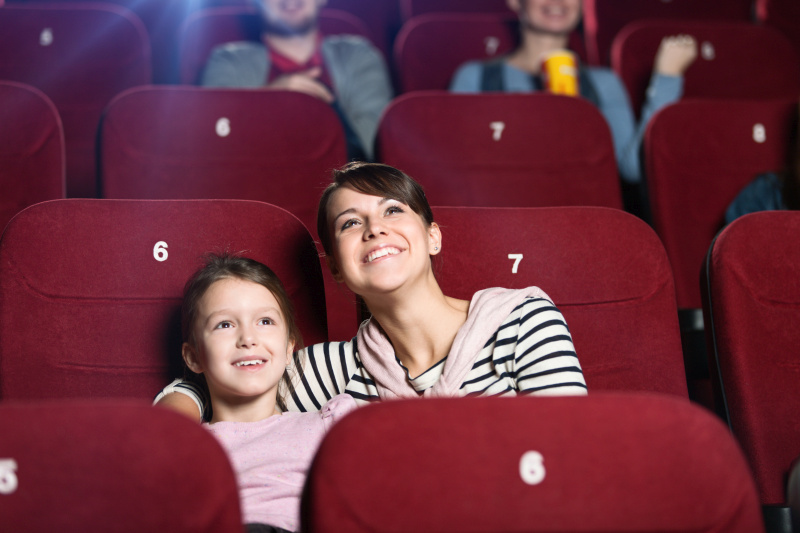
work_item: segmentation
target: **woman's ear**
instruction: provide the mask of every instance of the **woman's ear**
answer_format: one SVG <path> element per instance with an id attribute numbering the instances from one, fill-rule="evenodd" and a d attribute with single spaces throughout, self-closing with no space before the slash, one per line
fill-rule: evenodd
<path id="1" fill-rule="evenodd" d="M 203 373 L 203 369 L 198 356 L 197 351 L 189 342 L 184 342 L 182 345 L 182 357 L 187 367 L 192 371 L 197 374 Z"/>
<path id="2" fill-rule="evenodd" d="M 326 263 L 334 279 L 338 283 L 343 283 L 343 278 L 337 266 L 334 258 L 330 254 L 325 256 Z"/>
<path id="3" fill-rule="evenodd" d="M 441 250 L 442 242 L 442 238 L 441 231 L 437 223 L 433 222 L 430 226 L 428 230 L 429 236 L 429 255 L 437 255 Z"/>

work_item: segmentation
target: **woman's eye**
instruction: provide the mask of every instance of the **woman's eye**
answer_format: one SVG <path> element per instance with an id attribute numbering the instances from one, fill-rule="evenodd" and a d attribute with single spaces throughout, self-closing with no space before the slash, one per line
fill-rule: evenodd
<path id="1" fill-rule="evenodd" d="M 394 205 L 389 207 L 388 207 L 386 211 L 386 214 L 392 214 L 403 213 L 404 211 L 400 206 Z"/>
<path id="2" fill-rule="evenodd" d="M 350 219 L 346 221 L 345 221 L 341 227 L 341 230 L 345 230 L 357 224 L 359 222 L 355 219 Z"/>

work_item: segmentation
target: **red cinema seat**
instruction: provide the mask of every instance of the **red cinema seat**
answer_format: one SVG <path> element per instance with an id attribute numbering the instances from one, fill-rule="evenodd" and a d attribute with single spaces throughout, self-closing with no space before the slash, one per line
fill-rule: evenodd
<path id="1" fill-rule="evenodd" d="M 141 398 L 149 400 L 175 375 L 181 375 L 179 310 L 185 281 L 202 265 L 202 256 L 209 252 L 240 252 L 270 266 L 280 278 L 295 306 L 297 321 L 306 344 L 327 340 L 323 284 L 314 240 L 296 217 L 280 208 L 259 202 L 229 200 L 183 201 L 92 200 L 72 199 L 40 203 L 21 212 L 9 223 L 0 243 L 0 374 L 0 398 L 4 400 L 79 397 Z M 40 340 L 31 344 L 31 334 Z"/>
<path id="2" fill-rule="evenodd" d="M 443 250 L 435 267 L 442 291 L 449 296 L 469 300 L 475 291 L 489 287 L 523 288 L 534 285 L 545 291 L 565 316 L 590 391 L 607 390 L 650 391 L 686 397 L 687 392 L 673 284 L 669 263 L 661 243 L 650 227 L 639 219 L 620 210 L 594 207 L 517 208 L 435 207 L 434 216 L 443 233 Z"/>
<path id="3" fill-rule="evenodd" d="M 28 206 L 43 201 L 65 197 L 64 138 L 59 115 L 51 101 L 39 90 L 23 84 L 0 81 L 0 191 L 0 234 L 8 221 L 18 212 Z"/>
<path id="4" fill-rule="evenodd" d="M 256 90 L 209 89 L 190 87 L 142 87 L 125 92 L 114 99 L 105 112 L 100 135 L 100 166 L 102 193 L 104 198 L 148 198 L 152 199 L 225 198 L 257 200 L 277 204 L 292 212 L 312 231 L 316 226 L 316 209 L 320 194 L 329 181 L 330 171 L 346 162 L 344 134 L 335 112 L 320 100 L 300 93 Z"/>
<path id="5" fill-rule="evenodd" d="M 423 519 L 425 531 L 474 533 L 490 531 L 525 532 L 647 532 L 670 533 L 701 532 L 756 533 L 764 531 L 754 483 L 740 448 L 725 427 L 713 415 L 687 401 L 657 395 L 592 393 L 588 397 L 435 399 L 382 402 L 356 410 L 334 426 L 322 442 L 309 474 L 302 516 L 306 530 L 321 533 L 344 531 L 381 533 L 418 530 Z"/>
<path id="6" fill-rule="evenodd" d="M 256 7 L 249 6 L 208 8 L 194 12 L 185 20 L 180 29 L 179 48 L 180 82 L 184 84 L 199 84 L 203 70 L 213 48 L 224 43 L 240 41 L 259 41 L 261 28 L 260 16 Z M 352 34 L 369 38 L 369 31 L 359 19 L 349 13 L 325 8 L 320 15 L 320 28 L 323 35 Z"/>
<path id="7" fill-rule="evenodd" d="M 684 74 L 683 98 L 725 98 L 750 99 L 795 98 L 800 94 L 800 61 L 789 40 L 775 29 L 743 22 L 710 22 L 644 21 L 630 24 L 616 36 L 612 50 L 612 65 L 623 81 L 630 95 L 633 109 L 639 110 L 645 98 L 659 44 L 664 37 L 681 34 L 693 35 L 697 41 L 700 50 L 697 58 Z"/>
<path id="8" fill-rule="evenodd" d="M 585 100 L 546 94 L 454 94 L 432 91 L 407 94 L 395 99 L 386 110 L 379 127 L 377 145 L 380 160 L 405 171 L 423 184 L 431 205 L 526 207 L 573 205 L 592 205 L 622 208 L 621 194 L 610 130 L 600 112 Z"/>
<path id="9" fill-rule="evenodd" d="M 710 323 L 706 329 L 714 348 L 713 368 L 720 381 L 730 427 L 741 444 L 754 472 L 762 503 L 788 515 L 786 504 L 786 481 L 794 462 L 800 455 L 800 397 L 797 393 L 799 359 L 797 352 L 800 336 L 797 321 L 800 302 L 800 251 L 796 244 L 800 238 L 800 213 L 788 211 L 756 212 L 740 217 L 723 230 L 710 248 L 706 262 L 708 288 L 706 310 Z"/>
<path id="10" fill-rule="evenodd" d="M 646 19 L 715 20 L 726 20 L 751 21 L 752 0 L 583 0 L 584 12 L 583 23 L 588 59 L 591 64 L 608 65 L 613 40 L 617 33 L 630 22 Z"/>
<path id="11" fill-rule="evenodd" d="M 70 4 L 9 4 L 0 9 L 0 78 L 25 83 L 39 88 L 53 101 L 62 119 L 66 144 L 67 194 L 72 197 L 97 197 L 95 147 L 98 124 L 103 109 L 118 92 L 133 86 L 149 83 L 151 78 L 150 49 L 146 31 L 137 17 L 125 9 L 102 3 Z"/>
<path id="12" fill-rule="evenodd" d="M 425 90 L 447 90 L 453 76 L 460 65 L 471 60 L 483 60 L 501 56 L 514 48 L 518 40 L 517 22 L 515 17 L 472 14 L 437 14 L 419 16 L 404 24 L 397 36 L 394 46 L 394 59 L 399 87 L 402 92 Z"/>
<path id="13" fill-rule="evenodd" d="M 791 40 L 797 53 L 800 54 L 800 4 L 793 0 L 755 0 L 755 7 L 757 19 L 761 22 L 769 26 L 776 28 L 782 32 L 785 36 Z"/>
<path id="14" fill-rule="evenodd" d="M 362 20 L 371 33 L 373 42 L 378 43 L 378 47 L 388 58 L 391 48 L 391 44 L 399 26 L 399 12 L 397 0 L 327 0 L 326 7 L 350 13 Z"/>
<path id="15" fill-rule="evenodd" d="M 142 402 L 94 400 L 90 401 L 28 402 L 0 402 L 0 511 L 4 531 L 39 533 L 58 531 L 102 531 L 128 533 L 164 531 L 194 533 L 239 532 L 243 530 L 236 480 L 225 452 L 210 433 L 188 418 Z"/>
<path id="16" fill-rule="evenodd" d="M 413 17 L 425 14 L 434 13 L 485 13 L 502 14 L 507 15 L 512 13 L 507 4 L 506 0 L 473 0 L 466 2 L 462 0 L 399 0 L 400 11 L 402 20 L 407 21 Z"/>
<path id="17" fill-rule="evenodd" d="M 679 102 L 662 110 L 652 119 L 645 137 L 645 159 L 653 224 L 663 243 L 672 264 L 679 308 L 696 309 L 701 308 L 700 274 L 703 261 L 711 241 L 724 224 L 724 211 L 741 190 L 760 173 L 783 170 L 786 164 L 791 134 L 797 114 L 797 101 L 767 101 L 696 100 Z"/>

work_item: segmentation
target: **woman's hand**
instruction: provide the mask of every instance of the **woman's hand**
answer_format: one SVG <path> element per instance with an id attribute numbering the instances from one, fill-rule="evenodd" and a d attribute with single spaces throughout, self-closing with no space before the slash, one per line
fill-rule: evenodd
<path id="1" fill-rule="evenodd" d="M 666 37 L 662 40 L 656 56 L 654 68 L 655 72 L 662 75 L 673 76 L 682 76 L 687 68 L 695 61 L 698 52 L 696 39 L 689 35 L 678 35 Z"/>

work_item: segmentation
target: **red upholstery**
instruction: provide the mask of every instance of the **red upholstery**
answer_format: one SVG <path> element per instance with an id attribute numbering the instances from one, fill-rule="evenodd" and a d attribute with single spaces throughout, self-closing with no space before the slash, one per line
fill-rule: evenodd
<path id="1" fill-rule="evenodd" d="M 397 401 L 374 404 L 355 411 L 334 426 L 323 441 L 311 469 L 303 512 L 305 531 L 393 532 L 418 530 L 422 519 L 425 531 L 470 533 L 490 531 L 543 532 L 764 532 L 756 490 L 740 448 L 725 427 L 712 414 L 685 401 L 649 394 L 629 395 L 592 393 L 587 397 L 535 398 L 482 398 Z"/>
<path id="2" fill-rule="evenodd" d="M 609 55 L 614 37 L 624 26 L 633 21 L 645 19 L 718 20 L 732 20 L 747 21 L 751 19 L 752 0 L 670 0 L 583 0 L 584 10 L 584 29 L 588 58 L 591 64 L 605 65 L 609 64 Z"/>
<path id="3" fill-rule="evenodd" d="M 785 482 L 794 460 L 800 457 L 800 398 L 797 393 L 798 367 L 797 347 L 800 341 L 797 319 L 800 301 L 800 252 L 795 244 L 800 238 L 800 213 L 772 211 L 750 214 L 735 220 L 716 239 L 709 253 L 708 272 L 710 313 L 714 344 L 732 430 L 741 443 L 750 461 L 764 505 L 785 503 Z"/>
<path id="4" fill-rule="evenodd" d="M 203 69 L 213 48 L 223 43 L 239 41 L 260 40 L 260 16 L 257 9 L 252 6 L 210 8 L 200 10 L 187 17 L 180 29 L 179 48 L 180 82 L 184 84 L 196 84 L 200 82 Z M 327 35 L 342 34 L 353 34 L 368 37 L 369 33 L 360 20 L 346 12 L 328 9 L 321 11 L 320 20 L 321 32 Z"/>
<path id="5" fill-rule="evenodd" d="M 56 4 L 6 5 L 0 11 L 0 79 L 19 81 L 37 87 L 50 97 L 57 108 L 63 122 L 66 146 L 67 192 L 69 196 L 96 197 L 95 146 L 98 124 L 102 110 L 115 94 L 129 87 L 151 82 L 150 51 L 146 31 L 137 17 L 126 10 L 109 4 L 87 3 L 67 6 Z"/>
<path id="6" fill-rule="evenodd" d="M 714 236 L 723 225 L 725 210 L 741 189 L 760 173 L 781 170 L 786 163 L 789 140 L 797 110 L 797 101 L 767 101 L 697 100 L 680 102 L 664 109 L 652 119 L 645 138 L 645 156 L 653 224 L 663 243 L 671 262 L 676 286 L 678 307 L 683 308 L 701 308 L 699 277 L 706 252 Z"/>
<path id="7" fill-rule="evenodd" d="M 789 40 L 775 29 L 743 22 L 708 22 L 647 21 L 630 24 L 618 34 L 612 49 L 612 66 L 619 74 L 627 88 L 634 108 L 638 113 L 645 98 L 645 93 L 651 77 L 656 53 L 663 37 L 680 34 L 689 34 L 696 38 L 700 52 L 697 59 L 687 70 L 684 76 L 683 98 L 795 98 L 800 92 L 800 61 Z"/>
<path id="8" fill-rule="evenodd" d="M 516 17 L 500 17 L 493 15 L 467 14 L 420 15 L 403 25 L 395 40 L 394 51 L 395 65 L 399 87 L 404 92 L 433 89 L 440 90 L 447 89 L 457 68 L 466 61 L 488 59 L 501 56 L 514 48 L 518 39 Z"/>
<path id="9" fill-rule="evenodd" d="M 433 215 L 443 231 L 443 250 L 434 269 L 445 295 L 468 300 L 475 291 L 492 286 L 521 288 L 536 284 L 548 294 L 565 316 L 590 390 L 640 390 L 687 396 L 672 276 L 664 249 L 654 232 L 640 219 L 619 210 L 591 207 L 545 208 L 504 208 L 436 207 Z M 516 254 L 522 255 L 515 272 Z"/>
<path id="10" fill-rule="evenodd" d="M 65 193 L 64 141 L 60 118 L 52 102 L 40 91 L 30 86 L 13 82 L 0 82 L 0 191 L 0 233 L 12 216 L 24 208 L 35 203 L 47 200 L 63 198 Z"/>
<path id="11" fill-rule="evenodd" d="M 314 233 L 316 226 L 316 209 L 319 196 L 327 183 L 330 170 L 346 162 L 344 134 L 335 112 L 322 101 L 301 93 L 252 90 L 206 89 L 190 87 L 144 87 L 128 91 L 115 98 L 106 111 L 100 137 L 102 194 L 106 198 L 236 198 L 264 201 L 280 205 L 295 214 Z"/>
<path id="12" fill-rule="evenodd" d="M 35 533 L 58 531 L 105 531 L 118 533 L 156 531 L 211 533 L 242 531 L 239 501 L 234 473 L 222 448 L 206 430 L 183 416 L 142 403 L 94 401 L 25 402 L 0 402 L 0 509 L 4 531 L 23 531 Z"/>
<path id="13" fill-rule="evenodd" d="M 393 101 L 387 109 L 379 126 L 378 145 L 381 161 L 402 169 L 421 182 L 432 205 L 514 206 L 597 205 L 621 208 L 621 196 L 612 141 L 607 123 L 597 109 L 585 100 L 545 94 L 452 94 L 441 92 L 421 92 L 401 96 Z"/>
<path id="14" fill-rule="evenodd" d="M 797 53 L 800 54 L 800 4 L 793 0 L 755 0 L 755 8 L 757 17 L 760 22 L 780 30 L 785 36 L 791 40 Z"/>
<path id="15" fill-rule="evenodd" d="M 307 344 L 326 340 L 323 287 L 316 250 L 309 234 L 293 215 L 275 206 L 249 201 L 180 201 L 62 200 L 40 203 L 21 212 L 9 224 L 0 244 L 0 371 L 0 399 L 64 398 L 69 397 L 133 397 L 149 399 L 166 384 L 181 362 L 178 312 L 185 282 L 202 263 L 202 255 L 208 252 L 239 251 L 270 266 L 283 282 L 295 306 L 298 323 Z"/>
<path id="16" fill-rule="evenodd" d="M 327 0 L 326 7 L 351 13 L 363 21 L 365 25 L 373 35 L 372 39 L 388 58 L 391 47 L 391 43 L 399 25 L 399 12 L 396 0 Z"/>
<path id="17" fill-rule="evenodd" d="M 418 15 L 433 13 L 458 13 L 463 12 L 507 14 L 512 13 L 508 7 L 506 0 L 471 0 L 467 2 L 460 0 L 399 0 L 401 19 L 406 21 Z"/>

